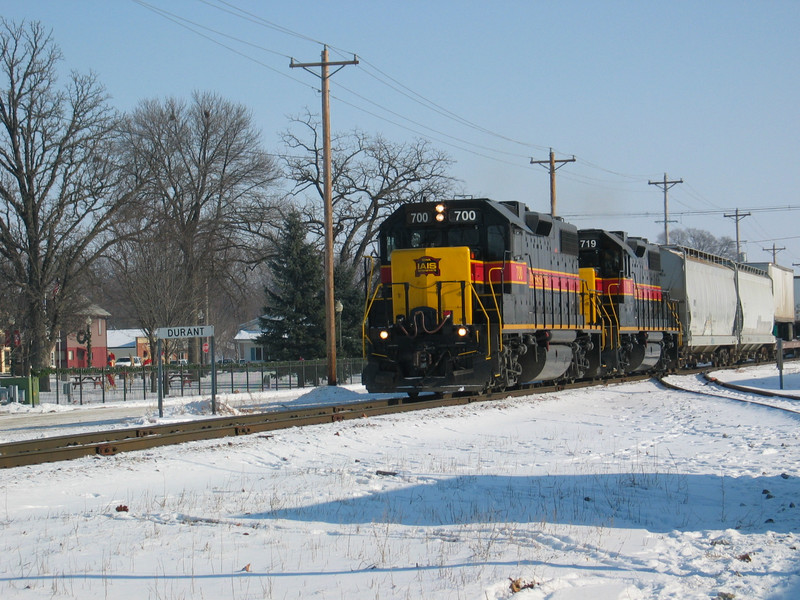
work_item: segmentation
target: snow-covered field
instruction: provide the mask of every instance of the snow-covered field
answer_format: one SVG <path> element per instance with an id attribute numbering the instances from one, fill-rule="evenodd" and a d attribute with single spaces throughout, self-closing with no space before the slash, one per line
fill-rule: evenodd
<path id="1" fill-rule="evenodd" d="M 664 389 L 646 382 L 361 420 L 185 445 L 144 452 L 0 471 L 0 598 L 218 599 L 289 598 L 581 599 L 664 598 L 798 598 L 800 587 L 800 418 L 766 408 Z M 42 409 L 0 406 L 0 441 L 158 420 L 152 406 L 124 406 Z M 246 403 L 289 404 L 366 398 L 363 388 L 351 387 L 255 396 Z M 758 386 L 776 375 L 775 367 L 759 367 L 717 376 Z M 168 403 L 168 419 L 188 418 L 204 402 L 187 398 Z M 800 388 L 800 366 L 787 365 L 786 390 Z M 76 416 L 92 425 L 75 425 Z"/>

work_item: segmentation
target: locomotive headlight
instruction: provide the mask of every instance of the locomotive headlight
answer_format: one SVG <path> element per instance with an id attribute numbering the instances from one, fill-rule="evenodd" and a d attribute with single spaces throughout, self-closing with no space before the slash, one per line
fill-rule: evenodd
<path id="1" fill-rule="evenodd" d="M 444 222 L 446 217 L 445 216 L 445 204 L 437 204 L 435 207 L 435 220 L 438 222 Z"/>
<path id="2" fill-rule="evenodd" d="M 389 337 L 389 331 L 384 329 L 380 331 L 378 335 L 380 339 L 386 341 Z"/>
<path id="3" fill-rule="evenodd" d="M 464 337 L 468 335 L 469 331 L 466 327 L 462 326 L 459 326 L 456 332 L 459 337 Z"/>

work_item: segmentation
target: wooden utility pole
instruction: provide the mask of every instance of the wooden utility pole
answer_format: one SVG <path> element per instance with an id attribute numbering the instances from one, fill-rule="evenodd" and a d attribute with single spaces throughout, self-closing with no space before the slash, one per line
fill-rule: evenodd
<path id="1" fill-rule="evenodd" d="M 786 248 L 785 247 L 777 248 L 774 242 L 771 248 L 762 248 L 763 251 L 772 253 L 772 260 L 773 264 L 777 264 L 777 253 L 780 251 L 786 250 Z"/>
<path id="2" fill-rule="evenodd" d="M 575 162 L 575 155 L 570 159 L 561 159 L 555 160 L 553 151 L 551 147 L 548 160 L 535 160 L 531 158 L 530 164 L 548 165 L 550 176 L 550 189 L 551 211 L 551 216 L 556 217 L 556 184 L 555 171 L 566 163 L 571 162 Z M 561 163 L 557 167 L 555 163 Z"/>
<path id="3" fill-rule="evenodd" d="M 736 244 L 737 255 L 736 257 L 737 261 L 743 261 L 742 256 L 740 248 L 741 243 L 740 240 L 740 233 L 739 222 L 744 218 L 751 215 L 751 212 L 744 213 L 740 213 L 738 207 L 733 214 L 724 214 L 724 217 L 729 218 L 735 218 Z"/>
<path id="4" fill-rule="evenodd" d="M 358 64 L 357 57 L 350 61 L 328 61 L 328 48 L 324 45 L 320 63 L 297 63 L 291 58 L 290 68 L 303 68 L 316 76 L 310 68 L 321 67 L 320 77 L 322 86 L 323 154 L 325 242 L 325 304 L 326 340 L 328 371 L 328 385 L 337 385 L 335 316 L 334 279 L 333 230 L 332 197 L 331 162 L 330 104 L 329 99 L 329 78 L 345 66 Z M 339 66 L 333 73 L 328 73 L 331 66 Z"/>
<path id="5" fill-rule="evenodd" d="M 676 184 L 683 183 L 682 179 L 669 181 L 666 173 L 664 173 L 663 181 L 649 181 L 649 185 L 655 185 L 662 187 L 664 195 L 664 224 L 665 244 L 669 245 L 669 226 L 668 195 L 668 190 Z"/>

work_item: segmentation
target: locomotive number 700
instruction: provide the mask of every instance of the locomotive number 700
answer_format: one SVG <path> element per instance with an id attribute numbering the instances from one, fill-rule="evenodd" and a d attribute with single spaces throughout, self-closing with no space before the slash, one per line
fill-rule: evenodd
<path id="1" fill-rule="evenodd" d="M 462 210 L 451 210 L 451 220 L 455 222 L 473 222 L 477 221 L 477 210 L 460 209 Z"/>
<path id="2" fill-rule="evenodd" d="M 428 223 L 430 219 L 429 213 L 425 212 L 410 212 L 409 217 L 410 223 L 413 224 Z"/>

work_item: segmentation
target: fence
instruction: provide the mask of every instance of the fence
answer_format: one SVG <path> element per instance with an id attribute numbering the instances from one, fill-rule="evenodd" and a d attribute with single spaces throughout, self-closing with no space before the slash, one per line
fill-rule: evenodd
<path id="1" fill-rule="evenodd" d="M 50 392 L 40 391 L 40 402 L 62 404 L 79 404 L 111 401 L 144 400 L 155 400 L 157 396 L 157 369 L 151 365 L 143 367 L 125 367 L 94 369 L 60 369 L 50 372 Z M 311 387 L 327 384 L 328 367 L 326 359 L 272 363 L 217 364 L 217 393 L 254 392 Z M 211 394 L 211 365 L 163 365 L 165 396 L 190 396 Z M 362 371 L 365 363 L 364 359 L 338 358 L 337 363 L 337 384 L 360 384 Z"/>

